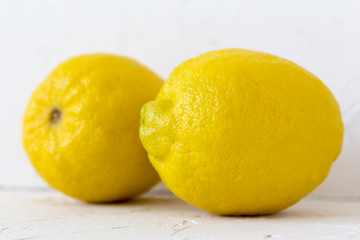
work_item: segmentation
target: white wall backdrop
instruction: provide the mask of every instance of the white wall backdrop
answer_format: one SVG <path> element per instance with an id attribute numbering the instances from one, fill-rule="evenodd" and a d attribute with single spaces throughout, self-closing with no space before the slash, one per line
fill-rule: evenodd
<path id="1" fill-rule="evenodd" d="M 265 51 L 291 60 L 306 68 L 323 80 L 333 92 L 340 103 L 346 128 L 342 154 L 334 165 L 328 178 L 313 194 L 333 196 L 360 196 L 360 18 L 360 2 L 356 0 L 302 0 L 294 1 L 266 0 L 192 1 L 182 0 L 170 1 L 98 0 L 26 1 L 0 0 L 0 186 L 6 187 L 17 186 L 46 186 L 32 168 L 23 150 L 21 140 L 21 126 L 23 113 L 27 102 L 33 90 L 46 76 L 53 67 L 70 56 L 86 53 L 103 52 L 125 55 L 136 59 L 148 66 L 164 78 L 181 62 L 206 51 L 232 47 Z"/>

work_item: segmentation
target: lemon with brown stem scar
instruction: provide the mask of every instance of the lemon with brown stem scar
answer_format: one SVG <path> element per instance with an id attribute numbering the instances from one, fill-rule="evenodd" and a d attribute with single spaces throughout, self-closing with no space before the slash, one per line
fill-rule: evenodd
<path id="1" fill-rule="evenodd" d="M 90 54 L 72 58 L 58 65 L 35 91 L 32 96 L 26 110 L 23 123 L 23 143 L 28 156 L 36 170 L 45 181 L 54 188 L 70 196 L 89 202 L 108 202 L 128 199 L 138 195 L 150 189 L 159 179 L 157 174 L 149 162 L 145 151 L 141 145 L 138 133 L 140 108 L 146 102 L 154 99 L 163 81 L 154 73 L 139 63 L 129 58 L 106 54 Z"/>

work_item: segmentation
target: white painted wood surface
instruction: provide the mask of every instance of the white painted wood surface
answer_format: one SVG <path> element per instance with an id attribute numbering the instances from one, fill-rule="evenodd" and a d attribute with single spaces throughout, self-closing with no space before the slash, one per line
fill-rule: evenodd
<path id="1" fill-rule="evenodd" d="M 86 0 L 36 1 L 17 0 L 11 1 L 0 1 L 0 107 L 1 111 L 0 124 L 0 186 L 45 186 L 32 168 L 22 148 L 21 139 L 21 125 L 23 113 L 27 102 L 33 90 L 58 63 L 71 56 L 83 53 L 98 52 L 108 52 L 132 57 L 147 65 L 159 74 L 165 79 L 174 67 L 186 59 L 210 50 L 232 47 L 245 48 L 269 52 L 289 59 L 308 69 L 322 79 L 334 93 L 341 106 L 346 129 L 342 154 L 334 165 L 327 180 L 314 194 L 318 196 L 360 196 L 360 173 L 360 105 L 360 0 L 300 0 L 296 1 L 276 0 L 230 0 L 226 1 L 218 0 L 195 1 L 177 0 L 156 0 L 152 1 L 114 0 L 90 1 Z"/>
<path id="2" fill-rule="evenodd" d="M 94 204 L 88 204 L 71 199 L 53 191 L 28 192 L 2 191 L 0 195 L 0 240 L 8 240 L 49 239 L 53 240 L 68 239 L 80 240 L 119 239 L 137 240 L 146 239 L 182 239 L 203 240 L 234 239 L 238 240 L 267 239 L 306 240 L 355 240 L 360 239 L 360 199 L 326 198 L 308 198 L 284 211 L 274 215 L 255 217 L 225 217 L 213 215 L 189 205 L 171 195 L 162 193 L 150 193 L 133 201 L 106 205 Z"/>

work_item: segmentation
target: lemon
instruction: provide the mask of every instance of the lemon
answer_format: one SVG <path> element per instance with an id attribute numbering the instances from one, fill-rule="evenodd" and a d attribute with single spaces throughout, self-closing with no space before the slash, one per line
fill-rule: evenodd
<path id="1" fill-rule="evenodd" d="M 326 177 L 333 162 L 337 157 L 342 147 L 343 125 L 338 104 L 329 89 L 314 75 L 290 61 L 266 53 L 237 49 L 227 49 L 209 52 L 184 62 L 171 73 L 155 100 L 144 105 L 141 112 L 142 120 L 140 131 L 141 140 L 153 165 L 166 186 L 178 197 L 200 208 L 216 214 L 231 215 L 251 215 L 275 213 L 297 202 L 321 183 Z"/>
<path id="2" fill-rule="evenodd" d="M 146 153 L 141 144 L 138 134 L 140 109 L 143 104 L 155 98 L 162 84 L 162 80 L 148 69 L 137 62 L 125 57 L 103 54 L 91 54 L 72 58 L 57 66 L 35 91 L 32 96 L 26 110 L 23 122 L 23 144 L 30 160 L 41 177 L 54 188 L 72 197 L 89 202 L 105 202 L 128 199 L 148 190 L 159 180 L 158 175 L 149 162 Z"/>

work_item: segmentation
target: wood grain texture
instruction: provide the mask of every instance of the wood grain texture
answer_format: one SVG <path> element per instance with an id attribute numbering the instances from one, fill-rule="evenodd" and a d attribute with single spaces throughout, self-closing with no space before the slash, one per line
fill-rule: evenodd
<path id="1" fill-rule="evenodd" d="M 201 210 L 197 209 L 170 195 L 162 194 L 158 195 L 150 194 L 130 202 L 102 205 L 98 204 L 94 205 L 82 203 L 53 192 L 0 192 L 0 239 L 14 240 L 18 239 L 74 239 L 78 240 L 113 239 L 190 239 L 198 240 L 211 239 L 279 239 L 310 240 L 335 239 L 339 240 L 352 239 L 360 239 L 360 199 L 306 199 L 294 206 L 280 213 L 268 216 L 250 217 L 224 217 L 213 215 Z"/>

